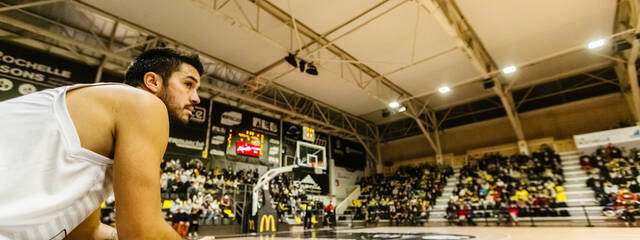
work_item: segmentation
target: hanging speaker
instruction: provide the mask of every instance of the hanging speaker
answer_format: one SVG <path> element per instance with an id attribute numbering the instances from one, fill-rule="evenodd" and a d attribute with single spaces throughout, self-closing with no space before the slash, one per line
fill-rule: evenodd
<path id="1" fill-rule="evenodd" d="M 494 87 L 495 85 L 494 81 L 492 80 L 494 79 L 489 78 L 484 80 L 483 79 L 483 83 L 484 89 L 490 89 Z"/>

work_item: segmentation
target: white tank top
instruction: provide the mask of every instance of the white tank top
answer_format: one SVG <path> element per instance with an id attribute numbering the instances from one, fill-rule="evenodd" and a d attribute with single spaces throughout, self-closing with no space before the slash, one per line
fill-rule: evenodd
<path id="1" fill-rule="evenodd" d="M 0 239 L 62 239 L 95 210 L 112 192 L 112 168 L 113 160 L 81 147 L 79 137 L 67 109 L 65 98 L 67 90 L 88 86 L 102 85 L 104 84 L 82 84 L 45 90 L 5 101 L 0 104 Z"/>

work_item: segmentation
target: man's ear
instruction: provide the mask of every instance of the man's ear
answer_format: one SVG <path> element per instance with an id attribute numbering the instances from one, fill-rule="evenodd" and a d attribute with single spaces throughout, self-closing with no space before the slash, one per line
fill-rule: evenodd
<path id="1" fill-rule="evenodd" d="M 154 94 L 155 94 L 161 91 L 162 86 L 162 82 L 163 80 L 161 76 L 153 72 L 147 72 L 143 77 L 143 81 L 144 87 Z"/>

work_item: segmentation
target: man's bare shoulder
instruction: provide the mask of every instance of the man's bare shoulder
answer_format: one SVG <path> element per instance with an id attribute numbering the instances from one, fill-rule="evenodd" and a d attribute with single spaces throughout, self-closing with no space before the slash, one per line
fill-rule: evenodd
<path id="1" fill-rule="evenodd" d="M 125 85 L 103 85 L 101 86 L 94 86 L 75 89 L 67 92 L 66 101 L 70 116 L 77 130 L 83 147 L 105 156 L 109 157 L 113 157 L 113 145 L 115 133 L 119 125 L 133 125 L 150 124 L 160 129 L 167 128 L 168 122 L 167 118 L 168 114 L 165 106 L 159 98 L 143 90 Z"/>
<path id="2" fill-rule="evenodd" d="M 83 99 L 94 101 L 105 107 L 110 108 L 116 113 L 125 113 L 129 111 L 144 112 L 156 112 L 166 114 L 166 108 L 163 102 L 156 96 L 144 90 L 122 84 L 123 85 L 106 85 L 75 89 L 72 94 L 83 95 Z"/>

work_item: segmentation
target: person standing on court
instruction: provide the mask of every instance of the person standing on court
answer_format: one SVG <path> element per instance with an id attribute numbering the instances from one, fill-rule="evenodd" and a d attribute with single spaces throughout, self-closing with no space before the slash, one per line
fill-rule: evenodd
<path id="1" fill-rule="evenodd" d="M 160 206 L 160 165 L 168 142 L 169 122 L 187 123 L 200 99 L 197 93 L 203 68 L 198 56 L 185 54 L 169 49 L 153 49 L 138 56 L 126 71 L 125 84 L 109 83 L 81 84 L 50 89 L 0 102 L 0 131 L 3 136 L 0 140 L 0 175 L 3 179 L 0 189 L 0 239 L 182 239 L 164 219 Z M 117 213 L 116 222 L 117 230 L 100 223 L 100 205 L 112 192 L 115 196 Z"/>

